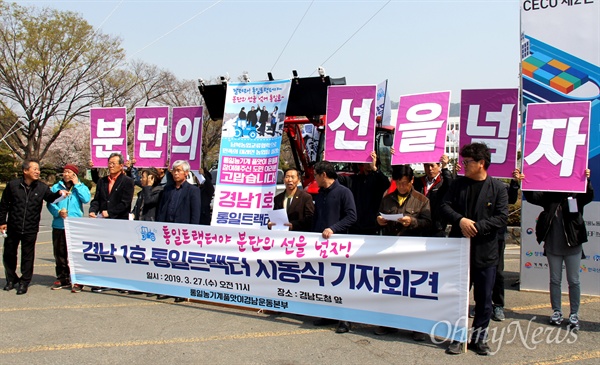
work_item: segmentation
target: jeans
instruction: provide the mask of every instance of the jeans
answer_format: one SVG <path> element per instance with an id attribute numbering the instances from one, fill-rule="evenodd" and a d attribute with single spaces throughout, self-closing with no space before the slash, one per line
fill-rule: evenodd
<path id="1" fill-rule="evenodd" d="M 546 254 L 548 259 L 550 278 L 550 298 L 553 311 L 561 311 L 561 292 L 562 270 L 563 261 L 565 263 L 570 305 L 570 314 L 577 314 L 579 309 L 580 301 L 580 287 L 579 274 L 581 259 L 581 253 L 566 256 L 554 255 L 547 252 Z"/>

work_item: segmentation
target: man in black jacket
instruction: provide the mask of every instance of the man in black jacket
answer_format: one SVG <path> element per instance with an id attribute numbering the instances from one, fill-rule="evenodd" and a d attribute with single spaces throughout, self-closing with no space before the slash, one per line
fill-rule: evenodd
<path id="1" fill-rule="evenodd" d="M 124 161 L 122 155 L 118 153 L 113 153 L 109 156 L 108 163 L 108 169 L 109 175 L 101 178 L 98 182 L 93 200 L 91 201 L 89 211 L 89 217 L 95 218 L 100 214 L 103 218 L 128 220 L 134 192 L 134 180 L 123 173 L 123 167 Z"/>
<path id="2" fill-rule="evenodd" d="M 187 182 L 187 177 L 190 172 L 190 166 L 187 161 L 179 160 L 173 163 L 173 168 L 172 172 L 174 184 L 165 186 L 162 197 L 160 200 L 156 220 L 162 222 L 168 222 L 190 224 L 200 224 L 201 195 L 198 187 Z"/>
<path id="3" fill-rule="evenodd" d="M 258 129 L 258 134 L 262 136 L 265 134 L 266 130 L 266 125 L 269 121 L 269 114 L 271 114 L 267 111 L 265 106 L 263 106 L 261 110 L 259 105 L 260 116 L 259 120 L 260 126 Z"/>
<path id="4" fill-rule="evenodd" d="M 428 198 L 430 202 L 432 217 L 432 228 L 430 236 L 439 237 L 444 237 L 446 232 L 446 222 L 442 217 L 439 209 L 445 194 L 452 180 L 452 175 L 447 166 L 450 158 L 446 155 L 442 155 L 439 162 L 435 163 L 424 163 L 425 176 L 415 179 L 413 187 L 414 189 Z"/>
<path id="5" fill-rule="evenodd" d="M 32 160 L 25 160 L 22 165 L 23 177 L 10 181 L 5 189 L 0 202 L 0 231 L 6 233 L 4 244 L 3 261 L 7 283 L 4 287 L 4 291 L 9 291 L 16 287 L 18 295 L 25 294 L 32 279 L 35 253 L 35 246 L 43 204 L 43 200 L 51 203 L 69 193 L 63 189 L 53 194 L 46 184 L 39 182 L 40 173 L 39 162 Z M 17 250 L 21 242 L 21 278 L 16 274 L 17 258 Z"/>
<path id="6" fill-rule="evenodd" d="M 289 220 L 285 225 L 292 231 L 299 231 L 310 232 L 312 227 L 314 212 L 314 204 L 311 194 L 297 188 L 300 181 L 300 171 L 295 168 L 290 168 L 285 170 L 284 175 L 285 191 L 275 196 L 274 201 L 274 210 L 285 209 Z M 276 224 L 268 221 L 268 229 L 271 229 Z"/>
<path id="7" fill-rule="evenodd" d="M 174 183 L 165 187 L 159 203 L 156 221 L 189 224 L 200 224 L 201 214 L 201 193 L 198 187 L 187 182 L 187 178 L 190 171 L 190 166 L 188 162 L 183 160 L 178 160 L 173 163 L 172 175 Z M 164 295 L 158 295 L 156 299 L 166 299 L 170 296 Z M 174 302 L 182 302 L 187 299 L 179 297 Z"/>
<path id="8" fill-rule="evenodd" d="M 247 121 L 249 125 L 249 126 L 256 127 L 258 123 L 258 120 L 257 111 L 254 106 L 252 106 L 250 111 L 247 114 Z"/>
<path id="9" fill-rule="evenodd" d="M 124 163 L 123 156 L 119 153 L 113 153 L 109 156 L 108 163 L 108 175 L 103 177 L 98 180 L 94 197 L 90 204 L 89 213 L 89 217 L 94 218 L 98 216 L 107 219 L 120 219 L 125 220 L 129 219 L 134 191 L 134 180 L 126 175 L 123 168 Z M 98 293 L 109 289 L 108 288 L 98 287 L 92 287 L 92 292 Z"/>
<path id="10" fill-rule="evenodd" d="M 499 256 L 498 243 L 498 231 L 506 226 L 508 218 L 508 201 L 507 190 L 504 183 L 488 175 L 487 170 L 491 162 L 491 153 L 488 147 L 482 143 L 473 143 L 462 147 L 460 154 L 466 175 L 453 181 L 441 204 L 442 218 L 446 219 L 452 226 L 449 237 L 465 237 L 470 238 L 471 253 L 470 260 L 471 281 L 474 287 L 475 315 L 472 325 L 472 334 L 469 348 L 473 350 L 480 355 L 487 355 L 491 352 L 487 342 L 487 330 L 492 314 L 492 293 Z M 462 354 L 462 344 L 454 341 L 445 352 L 451 354 Z"/>
<path id="11" fill-rule="evenodd" d="M 335 234 L 343 233 L 347 233 L 349 229 L 356 221 L 357 217 L 354 199 L 351 191 L 337 181 L 337 174 L 331 162 L 327 161 L 321 161 L 314 165 L 315 173 L 315 179 L 319 187 L 319 192 L 315 199 L 315 212 L 313 218 L 313 224 L 312 231 L 321 233 L 323 239 L 328 239 Z M 349 332 L 351 328 L 351 324 L 346 321 L 339 321 L 336 333 L 344 333 Z M 314 321 L 314 325 L 321 326 L 332 324 L 337 321 L 325 318 L 321 318 Z"/>
<path id="12" fill-rule="evenodd" d="M 377 169 L 377 155 L 373 150 L 370 155 L 372 162 L 358 164 L 358 172 L 348 178 L 349 182 L 348 186 L 352 191 L 355 203 L 357 215 L 357 219 L 350 229 L 350 234 L 371 235 L 376 235 L 381 230 L 377 222 L 377 218 L 379 214 L 379 208 L 383 197 L 390 185 L 390 181 L 382 172 Z"/>

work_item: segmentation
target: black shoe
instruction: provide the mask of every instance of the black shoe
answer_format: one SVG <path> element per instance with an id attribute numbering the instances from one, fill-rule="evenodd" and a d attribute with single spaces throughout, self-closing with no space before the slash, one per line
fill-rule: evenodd
<path id="1" fill-rule="evenodd" d="M 111 290 L 111 288 L 105 287 L 93 287 L 92 286 L 91 291 L 95 293 L 99 293 L 109 291 Z"/>
<path id="2" fill-rule="evenodd" d="M 472 342 L 468 344 L 468 349 L 473 351 L 477 353 L 479 355 L 486 356 L 490 354 L 491 350 L 487 343 L 482 341 L 479 341 L 474 343 Z"/>
<path id="3" fill-rule="evenodd" d="M 118 290 L 118 293 L 124 294 L 128 294 L 130 292 L 127 290 Z"/>
<path id="4" fill-rule="evenodd" d="M 16 295 L 22 295 L 27 293 L 28 289 L 28 284 L 24 283 L 20 283 L 17 289 Z"/>
<path id="5" fill-rule="evenodd" d="M 187 298 L 180 297 L 176 297 L 174 301 L 176 303 L 184 302 L 187 301 Z"/>
<path id="6" fill-rule="evenodd" d="M 3 289 L 5 291 L 9 291 L 13 289 L 18 287 L 19 282 L 8 282 L 7 280 L 7 282 Z"/>
<path id="7" fill-rule="evenodd" d="M 338 334 L 350 332 L 349 331 L 351 330 L 351 323 L 346 321 L 340 321 L 336 330 L 335 329 L 335 333 L 340 333 Z"/>
<path id="8" fill-rule="evenodd" d="M 157 299 L 160 300 L 162 300 L 170 298 L 170 296 L 164 295 L 157 295 Z"/>
<path id="9" fill-rule="evenodd" d="M 313 325 L 316 326 L 325 326 L 332 325 L 338 323 L 338 321 L 333 319 L 323 318 L 321 318 L 314 321 L 313 320 Z"/>
<path id="10" fill-rule="evenodd" d="M 426 335 L 425 333 L 413 331 L 412 334 L 412 338 L 414 341 L 421 342 L 426 340 Z"/>
<path id="11" fill-rule="evenodd" d="M 458 355 L 463 353 L 464 352 L 463 343 L 457 341 L 453 341 L 448 347 L 445 351 L 446 354 L 454 355 Z"/>
<path id="12" fill-rule="evenodd" d="M 379 326 L 374 332 L 375 335 L 382 336 L 397 333 L 399 330 L 396 328 L 387 327 L 383 326 Z"/>

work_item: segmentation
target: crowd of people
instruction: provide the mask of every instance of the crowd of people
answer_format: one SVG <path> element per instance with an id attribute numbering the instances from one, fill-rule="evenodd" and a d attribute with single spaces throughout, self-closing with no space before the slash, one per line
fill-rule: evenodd
<path id="1" fill-rule="evenodd" d="M 319 192 L 315 197 L 298 188 L 302 172 L 294 168 L 287 169 L 284 176 L 285 190 L 274 198 L 274 209 L 285 209 L 289 220 L 286 226 L 293 231 L 316 232 L 326 239 L 338 234 L 382 235 L 393 236 L 470 237 L 470 277 L 475 303 L 469 348 L 481 355 L 490 354 L 486 333 L 491 320 L 504 321 L 504 253 L 509 204 L 516 202 L 523 174 L 517 169 L 513 172 L 513 179 L 509 185 L 487 174 L 491 161 L 491 150 L 483 143 L 473 143 L 461 147 L 460 156 L 464 176 L 455 178 L 448 168 L 448 155 L 441 156 L 440 161 L 424 163 L 425 176 L 416 178 L 410 165 L 393 165 L 391 181 L 378 170 L 376 152 L 371 152 L 371 162 L 357 165 L 355 175 L 339 176 L 331 162 L 321 161 L 314 166 Z M 39 181 L 39 163 L 26 160 L 22 166 L 24 176 L 9 182 L 0 201 L 0 230 L 6 231 L 3 257 L 6 279 L 5 292 L 17 288 L 17 295 L 25 294 L 32 278 L 35 246 L 43 200 L 53 217 L 52 234 L 57 278 L 51 289 L 71 288 L 73 292 L 80 292 L 83 286 L 70 282 L 64 223 L 65 217 L 84 217 L 84 204 L 91 202 L 87 216 L 93 218 L 142 220 L 191 224 L 210 224 L 210 203 L 214 190 L 209 173 L 203 174 L 198 186 L 188 181 L 191 177 L 189 162 L 181 160 L 173 162 L 171 170 L 151 168 L 138 170 L 125 164 L 122 154 L 113 153 L 108 159 L 108 174 L 100 178 L 97 169 L 93 169 L 93 179 L 96 184 L 95 194 L 92 199 L 89 189 L 78 179 L 78 168 L 70 163 L 64 167 L 61 181 L 50 188 Z M 536 228 L 538 241 L 543 244 L 550 268 L 550 294 L 553 313 L 549 322 L 559 326 L 563 320 L 560 293 L 563 262 L 566 268 L 570 302 L 569 326 L 574 330 L 579 330 L 578 310 L 580 301 L 579 270 L 583 243 L 588 240 L 582 215 L 584 206 L 593 200 L 593 189 L 589 180 L 590 170 L 585 170 L 588 178 L 587 192 L 582 194 L 525 192 L 527 200 L 544 208 Z M 313 323 L 318 326 L 337 324 L 336 333 L 351 332 L 351 322 L 320 318 Z M 464 353 L 463 343 L 453 342 L 445 351 L 450 354 Z M 375 335 L 385 335 L 398 331 L 394 328 L 380 327 L 375 330 Z M 17 250 L 21 243 L 21 278 L 16 274 Z M 413 340 L 420 341 L 427 339 L 424 333 L 412 332 Z M 136 184 L 141 187 L 134 206 L 132 202 Z M 400 214 L 401 218 L 392 221 L 384 216 Z M 109 288 L 93 287 L 92 291 L 101 292 Z M 268 228 L 272 229 L 276 223 L 268 222 Z"/>

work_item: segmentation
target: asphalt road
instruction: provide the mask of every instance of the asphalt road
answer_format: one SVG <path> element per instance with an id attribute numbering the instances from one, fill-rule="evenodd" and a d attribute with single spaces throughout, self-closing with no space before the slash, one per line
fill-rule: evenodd
<path id="1" fill-rule="evenodd" d="M 324 328 L 314 327 L 310 318 L 289 314 L 271 313 L 199 302 L 173 303 L 172 299 L 161 301 L 141 295 L 120 294 L 115 291 L 99 294 L 91 293 L 88 288 L 76 295 L 68 290 L 49 290 L 55 278 L 52 252 L 50 218 L 44 207 L 43 221 L 37 244 L 34 279 L 28 293 L 19 297 L 12 292 L 0 291 L 0 364 L 143 364 L 152 363 L 167 364 L 182 363 L 205 364 L 436 364 L 542 364 L 600 364 L 600 298 L 583 296 L 580 310 L 582 329 L 576 336 L 568 332 L 565 326 L 558 328 L 546 324 L 551 311 L 548 293 L 518 292 L 515 287 L 507 287 L 507 319 L 503 322 L 491 322 L 490 344 L 496 354 L 483 358 L 471 352 L 456 356 L 445 355 L 444 350 L 447 345 L 428 338 L 425 342 L 414 342 L 408 330 L 387 336 L 373 335 L 374 326 L 357 324 L 349 334 L 336 334 L 333 327 Z M 506 250 L 507 286 L 518 279 L 519 246 L 510 246 Z M 568 298 L 563 296 L 564 306 L 568 308 Z M 6 283 L 2 272 L 0 283 Z"/>

